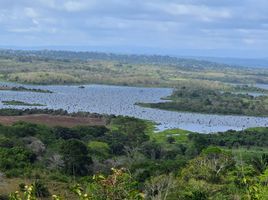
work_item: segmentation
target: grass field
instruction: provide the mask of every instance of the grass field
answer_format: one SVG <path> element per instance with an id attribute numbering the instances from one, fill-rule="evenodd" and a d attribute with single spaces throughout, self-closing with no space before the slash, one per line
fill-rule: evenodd
<path id="1" fill-rule="evenodd" d="M 174 138 L 176 143 L 183 143 L 187 142 L 187 135 L 192 132 L 188 131 L 179 129 L 169 129 L 171 130 L 166 130 L 161 132 L 151 133 L 150 135 L 151 139 L 156 141 L 160 143 L 166 143 L 168 138 L 170 137 Z"/>

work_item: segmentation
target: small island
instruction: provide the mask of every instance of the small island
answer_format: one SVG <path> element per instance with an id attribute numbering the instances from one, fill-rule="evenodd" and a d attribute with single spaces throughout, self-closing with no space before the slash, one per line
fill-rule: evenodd
<path id="1" fill-rule="evenodd" d="M 14 91 L 29 92 L 45 93 L 53 93 L 52 91 L 48 90 L 38 89 L 32 88 L 28 88 L 21 86 L 14 87 L 5 85 L 1 85 L 0 88 L 0 92 L 1 90 L 4 91 Z"/>
<path id="2" fill-rule="evenodd" d="M 31 103 L 33 104 L 29 103 L 20 101 L 12 100 L 10 101 L 3 101 L 1 102 L 5 105 L 16 106 L 44 106 L 46 105 L 35 103 Z"/>
<path id="3" fill-rule="evenodd" d="M 162 99 L 167 100 L 166 102 L 154 103 L 136 103 L 136 105 L 153 108 L 182 112 L 204 113 L 209 114 L 237 115 L 254 116 L 261 116 L 263 117 L 268 116 L 268 95 L 253 96 L 249 94 L 245 94 L 241 92 L 233 93 L 235 92 L 223 91 L 218 89 L 214 89 L 206 88 L 202 86 L 195 86 L 187 86 L 177 87 L 170 96 Z M 245 89 L 236 87 L 234 91 L 239 91 L 239 89 L 245 91 Z M 267 92 L 267 90 L 263 90 L 263 92 Z"/>

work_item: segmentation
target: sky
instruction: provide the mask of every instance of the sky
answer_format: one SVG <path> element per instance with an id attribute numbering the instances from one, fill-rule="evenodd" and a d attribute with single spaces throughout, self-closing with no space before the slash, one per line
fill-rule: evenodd
<path id="1" fill-rule="evenodd" d="M 246 57 L 259 58 L 268 56 L 268 0 L 0 0 L 0 47 L 33 48 L 65 48 L 71 50 L 87 50 L 106 51 L 126 53 L 140 53 L 197 56 Z"/>

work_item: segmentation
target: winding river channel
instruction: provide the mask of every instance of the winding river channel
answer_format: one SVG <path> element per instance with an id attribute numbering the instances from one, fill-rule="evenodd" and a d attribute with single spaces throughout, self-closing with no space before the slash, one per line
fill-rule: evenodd
<path id="1" fill-rule="evenodd" d="M 152 88 L 128 87 L 101 85 L 87 85 L 82 89 L 77 86 L 41 86 L 18 85 L 29 88 L 37 88 L 54 91 L 51 93 L 22 92 L 12 91 L 0 91 L 0 108 L 28 108 L 30 107 L 16 106 L 7 106 L 2 104 L 1 102 L 14 100 L 32 103 L 45 104 L 45 108 L 56 109 L 63 109 L 72 112 L 83 111 L 102 114 L 109 114 L 131 116 L 156 122 L 158 130 L 177 128 L 203 133 L 207 133 L 223 131 L 231 129 L 236 130 L 240 130 L 251 127 L 268 126 L 268 117 L 228 116 L 230 115 L 218 115 L 191 113 L 167 111 L 163 110 L 141 107 L 134 104 L 140 102 L 148 103 L 153 102 L 162 102 L 161 98 L 169 95 L 172 93 L 172 89 L 166 88 Z M 12 83 L 0 83 L 6 85 L 17 85 Z"/>

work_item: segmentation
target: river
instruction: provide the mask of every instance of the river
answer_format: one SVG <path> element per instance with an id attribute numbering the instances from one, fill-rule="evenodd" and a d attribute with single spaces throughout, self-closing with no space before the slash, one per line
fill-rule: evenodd
<path id="1" fill-rule="evenodd" d="M 207 133 L 223 131 L 231 129 L 236 130 L 240 130 L 251 127 L 255 127 L 268 126 L 268 117 L 256 117 L 240 116 L 218 115 L 178 112 L 168 111 L 137 106 L 135 103 L 140 102 L 148 103 L 161 102 L 161 98 L 168 96 L 172 93 L 172 89 L 168 88 L 152 88 L 130 87 L 117 86 L 99 85 L 85 85 L 85 89 L 82 89 L 77 86 L 37 86 L 21 85 L 25 87 L 45 89 L 53 91 L 53 93 L 18 92 L 14 91 L 0 91 L 0 101 L 7 101 L 14 100 L 32 103 L 46 104 L 46 108 L 55 109 L 63 109 L 72 112 L 83 111 L 102 114 L 109 114 L 130 116 L 153 121 L 157 123 L 156 129 L 161 130 L 179 128 L 201 133 Z M 30 107 L 16 106 L 7 106 L 0 103 L 0 108 L 28 108 Z M 11 83 L 1 83 L 6 85 Z"/>

